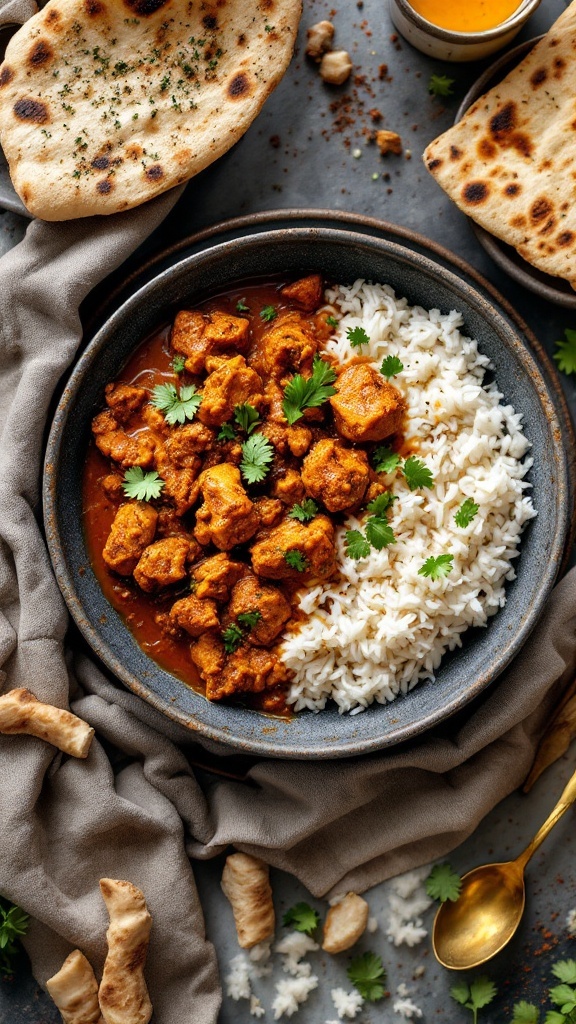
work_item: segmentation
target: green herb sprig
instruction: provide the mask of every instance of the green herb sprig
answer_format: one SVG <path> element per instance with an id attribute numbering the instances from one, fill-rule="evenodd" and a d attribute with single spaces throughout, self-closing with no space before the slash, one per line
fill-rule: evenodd
<path id="1" fill-rule="evenodd" d="M 309 567 L 309 562 L 307 558 L 303 553 L 296 549 L 288 549 L 283 554 L 284 559 L 289 566 L 301 573 L 306 571 Z"/>
<path id="2" fill-rule="evenodd" d="M 301 418 L 306 408 L 319 407 L 337 392 L 332 385 L 336 379 L 336 374 L 330 363 L 315 355 L 313 363 L 313 371 L 311 377 L 305 378 L 300 374 L 295 375 L 284 389 L 283 408 L 284 414 L 289 424 L 293 424 Z"/>
<path id="3" fill-rule="evenodd" d="M 302 504 L 294 504 L 287 517 L 305 523 L 309 522 L 318 514 L 319 508 L 314 500 L 307 498 L 302 501 Z"/>
<path id="4" fill-rule="evenodd" d="M 162 412 L 168 425 L 183 424 L 188 420 L 193 420 L 202 401 L 202 396 L 196 393 L 196 387 L 192 385 L 184 385 L 179 390 L 172 384 L 160 384 L 155 386 L 152 392 L 151 404 Z"/>
<path id="5" fill-rule="evenodd" d="M 18 907 L 0 898 L 0 973 L 8 976 L 13 973 L 13 958 L 18 954 L 19 948 L 18 939 L 25 935 L 29 925 L 29 916 Z"/>
<path id="6" fill-rule="evenodd" d="M 300 902 L 287 910 L 283 916 L 282 922 L 285 927 L 291 927 L 295 930 L 311 936 L 320 924 L 320 917 L 318 912 L 311 907 L 305 902 Z"/>
<path id="7" fill-rule="evenodd" d="M 383 998 L 385 993 L 386 972 L 383 966 L 380 956 L 371 952 L 367 952 L 353 959 L 347 970 L 348 978 L 361 995 L 365 1001 L 374 1002 Z"/>
<path id="8" fill-rule="evenodd" d="M 445 75 L 432 74 L 429 80 L 428 89 L 429 93 L 436 97 L 447 97 L 453 95 L 453 87 L 455 80 Z"/>
<path id="9" fill-rule="evenodd" d="M 453 570 L 453 555 L 445 553 L 435 557 L 431 556 L 427 559 L 418 571 L 418 574 L 433 580 L 437 580 L 446 576 Z"/>
<path id="10" fill-rule="evenodd" d="M 260 317 L 264 322 L 269 323 L 273 321 L 278 315 L 276 308 L 272 305 L 265 305 L 260 311 Z"/>
<path id="11" fill-rule="evenodd" d="M 242 445 L 242 460 L 240 464 L 240 472 L 248 484 L 253 484 L 261 482 L 269 471 L 271 463 L 274 457 L 274 448 L 266 437 L 261 432 L 250 436 Z"/>
<path id="12" fill-rule="evenodd" d="M 237 649 L 244 640 L 247 634 L 255 627 L 262 617 L 261 612 L 255 610 L 237 614 L 236 624 L 232 623 L 221 633 L 226 653 L 231 654 Z"/>
<path id="13" fill-rule="evenodd" d="M 472 498 L 466 498 L 454 516 L 454 521 L 459 528 L 466 528 L 473 521 L 479 510 L 479 505 L 474 502 Z"/>
<path id="14" fill-rule="evenodd" d="M 393 355 L 388 355 L 383 361 L 379 372 L 388 379 L 398 374 L 403 371 L 404 365 L 398 357 Z"/>
<path id="15" fill-rule="evenodd" d="M 377 446 L 372 455 L 375 471 L 390 474 L 398 468 L 403 474 L 410 490 L 415 490 L 419 488 L 432 488 L 434 480 L 432 472 L 423 461 L 412 455 L 402 463 L 401 457 L 387 446 Z"/>
<path id="16" fill-rule="evenodd" d="M 472 1016 L 473 1024 L 477 1024 L 478 1016 L 478 1011 L 492 1002 L 497 993 L 496 985 L 486 976 L 479 976 L 469 984 L 463 981 L 458 983 L 451 987 L 450 992 L 451 997 L 459 1004 L 471 1010 Z"/>
<path id="17" fill-rule="evenodd" d="M 370 338 L 365 329 L 359 326 L 352 328 L 348 328 L 346 332 L 346 336 L 352 348 L 361 348 L 366 345 L 370 345 Z"/>
<path id="18" fill-rule="evenodd" d="M 144 472 L 141 467 L 134 466 L 127 469 L 124 474 L 122 487 L 126 496 L 132 499 L 144 501 L 148 501 L 159 498 L 166 482 L 160 477 L 156 471 L 152 471 Z"/>
<path id="19" fill-rule="evenodd" d="M 426 880 L 425 887 L 427 894 L 433 899 L 443 902 L 449 900 L 454 902 L 459 898 L 462 884 L 460 876 L 454 871 L 449 863 L 445 862 L 434 866 Z"/>
<path id="20" fill-rule="evenodd" d="M 565 338 L 555 343 L 556 350 L 553 356 L 554 360 L 558 363 L 559 369 L 566 374 L 576 374 L 576 330 L 567 328 L 564 332 Z"/>

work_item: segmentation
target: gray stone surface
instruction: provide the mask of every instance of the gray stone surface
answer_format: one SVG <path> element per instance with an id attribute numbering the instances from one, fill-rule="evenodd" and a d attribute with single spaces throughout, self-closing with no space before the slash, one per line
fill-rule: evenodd
<path id="1" fill-rule="evenodd" d="M 318 207 L 347 210 L 378 217 L 418 230 L 458 253 L 487 276 L 518 309 L 550 352 L 566 326 L 575 327 L 568 313 L 536 299 L 506 278 L 480 249 L 463 216 L 447 200 L 421 165 L 421 153 L 427 142 L 450 124 L 461 97 L 486 64 L 447 66 L 424 57 L 403 41 L 394 41 L 385 0 L 364 0 L 364 5 L 347 1 L 334 13 L 337 46 L 351 50 L 357 79 L 338 90 L 327 89 L 299 51 L 286 77 L 252 128 L 230 153 L 192 182 L 175 212 L 142 250 L 143 255 L 219 219 L 271 208 Z M 576 955 L 576 939 L 569 939 L 565 927 L 566 912 L 576 905 L 576 859 L 574 855 L 574 812 L 567 815 L 528 868 L 528 906 L 518 937 L 488 968 L 500 989 L 499 997 L 480 1017 L 489 1024 L 506 1024 L 512 1017 L 510 1006 L 521 997 L 541 1003 L 550 982 L 550 968 L 555 960 Z M 576 764 L 575 748 L 545 775 L 528 798 L 516 793 L 497 807 L 450 859 L 460 872 L 490 859 L 503 860 L 520 852 L 552 806 Z M 470 1021 L 470 1013 L 455 1006 L 447 993 L 455 977 L 435 965 L 427 940 L 414 950 L 390 947 L 381 928 L 359 946 L 381 953 L 389 973 L 390 990 L 405 980 L 424 1014 L 423 1021 Z M 23 958 L 14 981 L 0 981 L 0 1024 L 52 1024 L 60 1018 L 35 985 Z M 208 934 L 215 941 L 223 971 L 237 950 L 230 912 L 218 887 L 221 862 L 197 863 L 196 875 L 206 913 Z M 329 994 L 332 986 L 345 984 L 346 953 L 337 958 L 315 957 L 321 983 L 294 1020 L 317 1024 L 336 1018 Z M 399 132 L 413 157 L 381 157 L 365 135 L 375 126 L 368 112 L 375 107 L 383 113 L 382 125 Z M 541 34 L 565 8 L 561 0 L 547 0 L 533 17 L 519 39 Z M 310 898 L 292 878 L 275 874 L 273 881 L 279 913 L 298 900 Z M 0 215 L 0 252 L 6 251 L 23 236 L 25 219 L 9 212 Z M 427 84 L 431 72 L 446 73 L 455 78 L 454 95 L 445 102 L 428 97 Z M 402 1019 L 393 1013 L 391 999 L 369 1008 L 356 1019 L 362 1024 L 391 1024 Z M 251 1020 L 246 1004 L 225 1000 L 220 1024 L 247 1024 Z M 367 895 L 372 908 L 381 923 L 385 922 L 389 888 L 383 884 Z M 328 2 L 307 0 L 303 28 L 334 10 Z M 576 378 L 562 378 L 572 409 L 576 412 Z M 265 1006 L 270 1007 L 271 985 L 265 978 L 258 991 Z M 426 964 L 425 977 L 412 983 L 414 965 Z M 378 68 L 386 62 L 388 73 L 381 81 Z M 0 196 L 7 187 L 0 170 Z M 186 1024 L 194 1024 L 194 1008 Z M 269 1008 L 264 1021 L 273 1020 Z"/>

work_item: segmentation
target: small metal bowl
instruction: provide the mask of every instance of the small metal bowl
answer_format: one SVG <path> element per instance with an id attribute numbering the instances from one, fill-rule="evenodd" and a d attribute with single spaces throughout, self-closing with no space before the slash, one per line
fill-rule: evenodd
<path id="1" fill-rule="evenodd" d="M 510 17 L 495 27 L 479 32 L 456 32 L 438 26 L 428 21 L 415 11 L 407 0 L 389 0 L 391 18 L 398 31 L 417 49 L 431 57 L 450 62 L 462 62 L 479 60 L 507 46 L 516 36 L 530 16 L 538 7 L 542 0 L 524 0 Z"/>

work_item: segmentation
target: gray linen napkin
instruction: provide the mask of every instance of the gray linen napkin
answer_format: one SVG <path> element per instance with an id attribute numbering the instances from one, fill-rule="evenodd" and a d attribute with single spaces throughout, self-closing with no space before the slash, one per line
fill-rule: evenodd
<path id="1" fill-rule="evenodd" d="M 574 672 L 576 656 L 576 570 L 557 586 L 537 631 L 507 674 L 474 712 L 405 749 L 351 762 L 317 763 L 259 762 L 243 782 L 218 781 L 201 786 L 189 764 L 199 753 L 189 734 L 107 678 L 87 657 L 64 649 L 67 618 L 41 535 L 39 493 L 43 436 L 51 397 L 62 373 L 70 366 L 80 341 L 79 303 L 93 286 L 126 258 L 168 213 L 180 193 L 170 193 L 142 208 L 114 217 L 57 225 L 32 223 L 23 242 L 1 260 L 0 329 L 0 679 L 3 689 L 25 685 L 46 701 L 71 708 L 94 726 L 98 734 L 87 761 L 79 762 L 30 737 L 0 737 L 0 892 L 26 909 L 34 918 L 26 943 L 37 979 L 42 983 L 57 970 L 72 947 L 81 947 L 99 972 L 105 953 L 106 914 L 97 889 L 100 876 L 125 877 L 144 889 L 154 920 L 147 973 L 157 1024 L 215 1024 L 221 997 L 214 951 L 206 938 L 189 858 L 213 857 L 231 843 L 297 875 L 314 895 L 368 887 L 385 878 L 448 852 L 469 834 L 491 807 L 519 784 L 529 767 L 538 733 L 552 703 Z M 33 8 L 22 0 L 0 6 L 0 21 L 25 20 Z"/>

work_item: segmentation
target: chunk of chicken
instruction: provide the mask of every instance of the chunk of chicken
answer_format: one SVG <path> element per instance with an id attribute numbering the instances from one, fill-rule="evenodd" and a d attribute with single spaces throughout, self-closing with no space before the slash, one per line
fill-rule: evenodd
<path id="1" fill-rule="evenodd" d="M 388 130 L 381 129 L 376 132 L 375 140 L 381 154 L 386 155 L 389 151 L 399 156 L 402 152 L 402 141 L 401 137 L 398 133 Z"/>
<path id="2" fill-rule="evenodd" d="M 218 637 L 211 633 L 204 633 L 190 648 L 190 658 L 198 670 L 202 681 L 206 688 L 206 696 L 209 697 L 209 692 L 218 688 L 218 682 L 221 678 L 226 659 L 224 645 Z"/>
<path id="3" fill-rule="evenodd" d="M 279 499 L 259 498 L 254 503 L 260 523 L 264 527 L 268 527 L 276 525 L 282 518 L 285 510 L 282 502 Z"/>
<path id="4" fill-rule="evenodd" d="M 249 343 L 249 320 L 217 311 L 207 314 L 197 311 L 179 311 L 175 319 L 171 336 L 171 345 L 175 351 L 186 356 L 186 369 L 193 374 L 200 374 L 204 369 L 206 357 L 214 352 L 219 353 L 227 351 L 245 352 Z"/>
<path id="5" fill-rule="evenodd" d="M 172 464 L 175 468 L 196 468 L 200 465 L 198 455 L 208 450 L 214 442 L 215 433 L 201 422 L 195 421 L 173 429 L 170 434 L 157 453 L 157 461 L 161 459 Z"/>
<path id="6" fill-rule="evenodd" d="M 157 535 L 161 537 L 182 536 L 186 533 L 182 518 L 172 506 L 163 506 L 158 509 Z M 202 555 L 202 549 L 195 539 L 186 534 L 190 547 L 188 559 L 190 564 Z"/>
<path id="7" fill-rule="evenodd" d="M 263 385 L 260 377 L 246 362 L 243 356 L 239 355 L 227 360 L 223 360 L 221 365 L 205 379 L 202 395 L 202 403 L 198 412 L 198 419 L 209 426 L 220 426 L 233 417 L 235 406 L 247 403 L 258 409 L 263 400 Z"/>
<path id="8" fill-rule="evenodd" d="M 194 593 L 175 602 L 169 614 L 174 625 L 184 630 L 193 637 L 199 637 L 208 631 L 219 627 L 219 620 L 215 601 L 210 599 L 201 600 Z"/>
<path id="9" fill-rule="evenodd" d="M 227 611 L 228 616 L 235 622 L 242 613 L 258 612 L 260 616 L 258 621 L 247 634 L 247 640 L 250 644 L 258 646 L 268 646 L 279 635 L 291 614 L 291 606 L 279 589 L 269 584 L 265 584 L 255 576 L 247 576 L 235 584 Z"/>
<path id="10" fill-rule="evenodd" d="M 331 907 L 324 922 L 322 949 L 331 954 L 337 954 L 351 948 L 359 939 L 366 929 L 369 913 L 369 905 L 363 898 L 350 891 L 339 903 Z"/>
<path id="11" fill-rule="evenodd" d="M 312 439 L 312 434 L 309 428 L 299 425 L 285 426 L 279 423 L 269 421 L 264 424 L 261 432 L 268 438 L 279 454 L 284 455 L 288 453 L 300 458 L 304 455 L 310 446 Z"/>
<path id="12" fill-rule="evenodd" d="M 284 286 L 281 290 L 282 297 L 296 304 L 304 311 L 310 313 L 315 311 L 322 302 L 323 298 L 323 283 L 321 275 L 317 274 L 313 274 L 300 279 L 288 285 Z"/>
<path id="13" fill-rule="evenodd" d="M 330 21 L 324 20 L 313 25 L 307 29 L 307 36 L 306 55 L 317 62 L 319 62 L 323 54 L 332 49 L 332 42 L 335 30 L 333 25 Z"/>
<path id="14" fill-rule="evenodd" d="M 205 502 L 196 514 L 196 526 L 194 532 L 199 543 L 204 544 L 212 543 L 221 550 L 229 550 L 236 545 L 244 543 L 253 536 L 259 526 L 257 513 L 241 482 L 240 471 L 227 463 L 222 463 L 203 472 L 199 479 L 200 487 Z"/>
<path id="15" fill-rule="evenodd" d="M 278 650 L 244 645 L 226 658 L 223 669 L 218 675 L 214 674 L 206 682 L 206 697 L 211 700 L 218 700 L 244 693 L 256 693 L 288 682 L 293 675 L 280 659 Z"/>
<path id="16" fill-rule="evenodd" d="M 359 443 L 382 440 L 400 430 L 405 407 L 405 402 L 399 390 L 374 369 L 365 362 L 348 366 L 338 377 L 335 386 L 338 393 L 329 399 L 334 413 L 335 423 L 338 431 L 341 435 L 354 442 Z"/>
<path id="17" fill-rule="evenodd" d="M 370 470 L 368 459 L 364 451 L 346 449 L 340 442 L 327 438 L 317 442 L 304 460 L 302 468 L 302 481 L 309 495 L 322 502 L 329 511 L 336 512 L 351 508 L 361 501 L 369 484 Z"/>
<path id="18" fill-rule="evenodd" d="M 321 60 L 319 71 L 321 77 L 327 84 L 342 85 L 349 77 L 353 68 L 353 64 L 347 51 L 341 50 L 335 51 L 325 52 Z"/>
<path id="19" fill-rule="evenodd" d="M 143 388 L 117 383 L 111 383 L 105 386 L 105 393 L 106 403 L 112 411 L 117 421 L 121 423 L 126 423 L 132 416 L 136 412 L 141 408 L 147 396 L 147 391 Z"/>
<path id="20" fill-rule="evenodd" d="M 230 590 L 241 577 L 247 569 L 242 563 L 232 561 L 226 553 L 223 552 L 206 559 L 194 568 L 192 575 L 196 584 L 195 593 L 197 598 L 203 600 L 209 598 L 221 603 L 228 602 L 230 595 Z"/>
<path id="21" fill-rule="evenodd" d="M 111 473 L 103 477 L 101 481 L 102 488 L 107 498 L 111 501 L 122 501 L 125 497 L 123 486 L 123 478 L 119 474 Z"/>
<path id="22" fill-rule="evenodd" d="M 265 332 L 262 337 L 265 367 L 268 373 L 279 380 L 294 373 L 303 373 L 306 377 L 312 374 L 313 357 L 318 347 L 310 326 L 298 312 L 289 312 L 280 315 Z"/>
<path id="23" fill-rule="evenodd" d="M 108 567 L 121 575 L 131 575 L 143 552 L 153 540 L 157 523 L 157 512 L 149 503 L 138 501 L 124 504 L 117 512 L 103 550 L 103 559 Z"/>
<path id="24" fill-rule="evenodd" d="M 288 468 L 274 479 L 271 489 L 272 495 L 277 498 L 285 504 L 290 506 L 301 501 L 305 493 L 304 485 L 299 473 L 292 468 Z"/>
<path id="25" fill-rule="evenodd" d="M 96 416 L 92 422 L 92 431 L 94 435 L 96 445 L 105 457 L 111 458 L 125 468 L 132 466 L 137 466 L 148 469 L 153 466 L 156 443 L 154 439 L 150 434 L 140 431 L 135 436 L 131 436 L 121 429 L 117 421 L 109 409 Z"/>
<path id="26" fill-rule="evenodd" d="M 176 513 L 182 517 L 197 501 L 200 491 L 200 487 L 197 470 L 200 464 L 199 459 L 197 468 L 177 469 L 173 468 L 172 463 L 162 461 L 158 468 L 158 472 L 165 482 L 162 494 L 162 498 L 171 500 L 175 506 Z"/>
<path id="27" fill-rule="evenodd" d="M 169 537 L 157 541 L 147 547 L 142 554 L 133 572 L 134 578 L 142 590 L 152 593 L 176 583 L 185 577 L 187 570 L 187 560 L 191 549 L 188 540 L 183 537 Z"/>
<path id="28" fill-rule="evenodd" d="M 313 577 L 326 578 L 335 571 L 335 561 L 334 528 L 330 520 L 325 515 L 318 515 L 309 524 L 303 524 L 293 520 L 287 519 L 258 538 L 251 550 L 253 570 L 259 576 L 270 579 L 289 579 L 304 580 Z M 297 552 L 302 556 L 304 569 L 300 571 L 288 563 L 285 556 L 287 552 Z"/>

